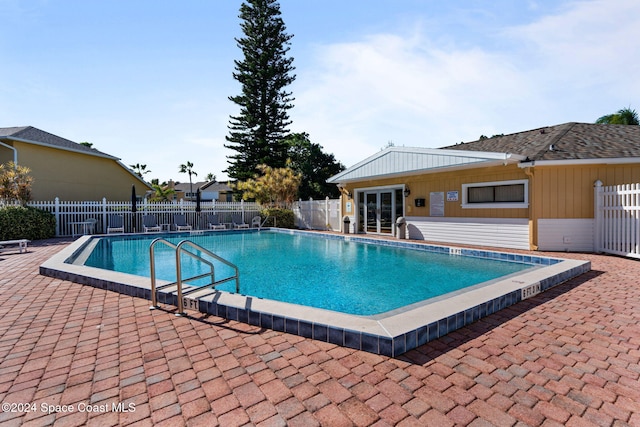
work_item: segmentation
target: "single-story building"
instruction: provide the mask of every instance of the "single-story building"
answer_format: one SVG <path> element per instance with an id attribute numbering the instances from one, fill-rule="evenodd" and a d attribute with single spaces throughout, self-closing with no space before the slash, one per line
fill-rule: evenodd
<path id="1" fill-rule="evenodd" d="M 536 250 L 592 251 L 594 247 L 594 184 L 598 181 L 607 186 L 640 183 L 640 126 L 573 123 L 557 125 L 435 149 L 423 148 L 389 147 L 330 178 L 341 189 L 342 211 L 350 221 L 351 233 L 395 234 L 397 218 L 404 217 L 406 238 L 453 243 Z"/>
<path id="2" fill-rule="evenodd" d="M 187 182 L 183 183 L 176 183 L 170 180 L 169 186 L 175 190 L 175 199 L 178 200 L 182 199 L 186 201 L 196 201 L 198 188 L 200 190 L 201 196 L 201 201 L 206 202 L 216 201 L 217 202 L 232 202 L 233 190 L 229 185 L 219 182 L 213 181 L 199 182 L 195 182 L 191 184 Z"/>
<path id="3" fill-rule="evenodd" d="M 95 201 L 105 199 L 113 201 L 125 201 L 131 199 L 132 185 L 136 187 L 136 194 L 141 197 L 152 188 L 136 174 L 121 163 L 119 158 L 41 130 L 31 126 L 0 128 L 0 165 L 12 161 L 16 164 L 30 168 L 34 181 L 32 187 L 32 199 L 38 201 L 51 201 L 57 197 L 63 201 Z"/>

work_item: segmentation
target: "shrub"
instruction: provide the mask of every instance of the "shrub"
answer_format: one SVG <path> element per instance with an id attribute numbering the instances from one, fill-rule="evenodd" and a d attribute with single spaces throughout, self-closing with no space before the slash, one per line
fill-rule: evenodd
<path id="1" fill-rule="evenodd" d="M 51 238 L 55 236 L 55 232 L 56 224 L 54 214 L 31 207 L 11 206 L 0 208 L 0 240 L 7 240 L 24 239 L 35 240 Z"/>
<path id="2" fill-rule="evenodd" d="M 268 216 L 269 218 L 265 225 L 266 226 L 276 226 L 280 228 L 295 228 L 294 214 L 292 210 L 283 208 L 266 208 L 261 211 L 260 215 L 263 222 Z"/>
<path id="3" fill-rule="evenodd" d="M 32 171 L 27 167 L 18 165 L 13 162 L 9 162 L 5 164 L 0 164 L 0 200 L 7 202 L 19 201 L 24 207 L 31 197 L 31 187 L 34 179 L 28 174 Z"/>

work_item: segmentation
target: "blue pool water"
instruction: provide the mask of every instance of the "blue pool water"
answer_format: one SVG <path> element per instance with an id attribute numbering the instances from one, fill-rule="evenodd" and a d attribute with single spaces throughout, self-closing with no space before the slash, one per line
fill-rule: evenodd
<path id="1" fill-rule="evenodd" d="M 532 268 L 532 264 L 499 261 L 489 259 L 465 257 L 408 249 L 305 235 L 263 231 L 246 233 L 221 232 L 187 236 L 162 236 L 175 244 L 187 239 L 236 264 L 240 272 L 240 294 L 360 315 L 373 315 L 386 312 L 527 269 Z M 149 277 L 149 245 L 156 236 L 114 236 L 100 239 L 84 265 Z M 163 245 L 156 245 L 156 266 L 158 279 L 176 281 L 174 251 Z M 183 278 L 205 272 L 204 268 L 187 256 L 182 256 Z M 231 269 L 215 262 L 217 279 L 230 276 Z M 235 292 L 235 282 L 228 282 L 217 288 L 229 292 Z"/>

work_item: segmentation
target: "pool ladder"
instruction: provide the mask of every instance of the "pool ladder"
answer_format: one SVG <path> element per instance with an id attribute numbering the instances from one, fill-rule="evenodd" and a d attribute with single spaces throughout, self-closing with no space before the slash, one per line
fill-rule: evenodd
<path id="1" fill-rule="evenodd" d="M 239 271 L 236 265 L 204 248 L 188 240 L 184 240 L 176 245 L 163 238 L 157 238 L 149 246 L 150 256 L 151 284 L 151 309 L 158 308 L 157 299 L 157 291 L 161 289 L 170 287 L 175 285 L 177 289 L 178 308 L 176 315 L 180 316 L 184 315 L 184 295 L 208 288 L 213 288 L 220 284 L 233 280 L 236 282 L 236 293 L 239 293 Z M 156 283 L 155 260 L 155 247 L 159 244 L 163 244 L 172 248 L 175 250 L 176 269 L 176 282 L 169 283 L 159 286 Z M 182 278 L 181 263 L 181 254 L 185 254 L 209 266 L 210 270 L 209 272 L 187 278 Z M 187 246 L 193 248 L 222 263 L 232 268 L 236 274 L 217 281 L 215 279 L 215 269 L 213 263 L 201 256 L 186 249 Z M 206 277 L 210 277 L 211 281 L 209 285 L 193 287 L 185 292 L 182 288 L 184 283 L 189 281 L 201 279 Z"/>

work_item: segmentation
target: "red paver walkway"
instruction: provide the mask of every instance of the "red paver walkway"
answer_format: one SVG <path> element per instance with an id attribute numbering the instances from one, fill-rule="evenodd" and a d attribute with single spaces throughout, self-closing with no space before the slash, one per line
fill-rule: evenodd
<path id="1" fill-rule="evenodd" d="M 193 318 L 181 318 L 162 310 L 150 311 L 148 301 L 38 275 L 38 265 L 68 243 L 58 240 L 32 243 L 27 254 L 8 254 L 0 256 L 0 400 L 3 404 L 0 425 L 67 426 L 79 425 L 246 426 L 362 426 L 497 425 L 640 426 L 640 262 L 614 257 L 591 255 L 567 255 L 592 261 L 593 272 L 514 306 L 394 359 L 193 313 Z"/>

